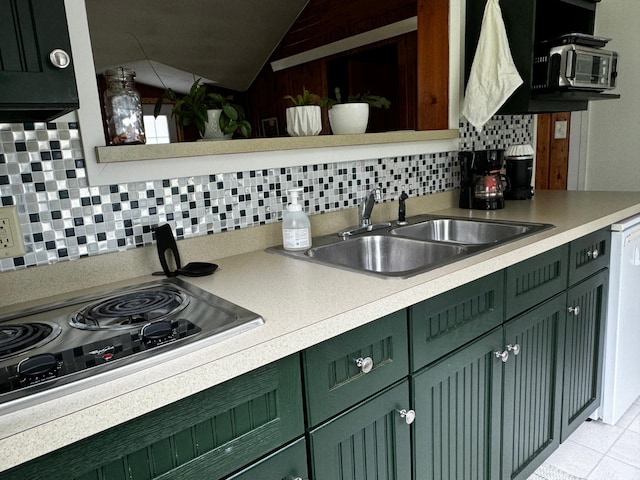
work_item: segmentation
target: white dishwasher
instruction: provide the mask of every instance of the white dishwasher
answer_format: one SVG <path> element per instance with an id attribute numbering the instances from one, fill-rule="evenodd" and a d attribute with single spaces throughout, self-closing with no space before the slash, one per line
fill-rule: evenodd
<path id="1" fill-rule="evenodd" d="M 640 395 L 640 214 L 612 225 L 611 230 L 610 282 L 606 331 L 602 401 L 600 412 L 603 422 L 614 425 Z"/>

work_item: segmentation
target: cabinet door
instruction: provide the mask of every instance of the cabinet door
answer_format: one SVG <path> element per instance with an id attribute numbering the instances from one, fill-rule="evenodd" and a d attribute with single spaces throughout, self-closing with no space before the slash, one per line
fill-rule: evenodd
<path id="1" fill-rule="evenodd" d="M 304 430 L 299 356 L 293 355 L 209 389 L 46 455 L 2 474 L 2 480 L 18 480 L 42 478 L 89 480 L 147 480 L 159 478 L 166 480 L 193 480 L 222 478 L 302 435 Z"/>
<path id="2" fill-rule="evenodd" d="M 506 289 L 506 318 L 511 318 L 567 289 L 569 245 L 565 245 L 538 255 L 507 268 Z"/>
<path id="3" fill-rule="evenodd" d="M 48 57 L 54 49 L 63 49 L 70 57 L 71 51 L 64 5 L 64 0 L 0 0 L 0 79 L 2 86 L 0 90 L 0 121 L 45 121 L 79 107 L 75 81 L 75 76 L 72 64 L 64 68 L 55 67 Z"/>
<path id="4" fill-rule="evenodd" d="M 227 478 L 226 480 L 285 480 L 304 479 L 308 478 L 307 460 L 306 451 L 306 443 L 304 439 L 300 439 L 295 442 L 277 451 L 265 458 L 245 469 Z"/>
<path id="5" fill-rule="evenodd" d="M 399 413 L 403 409 L 409 410 L 409 393 L 408 380 L 405 381 L 377 395 L 310 432 L 310 449 L 312 472 L 312 478 L 319 480 L 367 480 L 374 479 L 397 480 L 411 480 L 411 455 L 410 432 L 411 427 Z"/>
<path id="6" fill-rule="evenodd" d="M 310 426 L 314 426 L 389 386 L 408 375 L 407 315 L 404 309 L 307 349 L 303 353 L 303 368 L 306 391 L 307 414 Z"/>
<path id="7" fill-rule="evenodd" d="M 498 326 L 503 322 L 504 312 L 504 272 L 500 271 L 447 292 L 413 306 L 409 309 L 412 371 L 416 371 Z"/>
<path id="8" fill-rule="evenodd" d="M 585 236 L 571 242 L 570 247 L 570 256 L 569 285 L 573 285 L 582 280 L 590 276 L 609 265 L 609 251 L 611 235 L 610 231 L 606 230 L 601 230 Z"/>
<path id="9" fill-rule="evenodd" d="M 499 477 L 500 465 L 500 456 L 502 376 L 502 363 L 493 352 L 501 350 L 503 343 L 503 333 L 500 327 L 412 377 L 412 394 L 417 415 L 414 430 L 414 478 L 422 480 L 460 479 L 494 479 Z"/>
<path id="10" fill-rule="evenodd" d="M 560 432 L 562 365 L 561 347 L 564 340 L 564 325 L 566 314 L 565 295 L 561 294 L 538 307 L 505 324 L 505 350 L 509 352 L 509 357 L 505 364 L 503 410 L 503 455 L 502 480 L 525 479 L 558 447 L 560 440 Z"/>
<path id="11" fill-rule="evenodd" d="M 562 442 L 600 405 L 601 392 L 605 313 L 608 282 L 608 270 L 605 270 L 568 290 L 568 308 L 565 346 L 563 407 L 562 418 Z"/>

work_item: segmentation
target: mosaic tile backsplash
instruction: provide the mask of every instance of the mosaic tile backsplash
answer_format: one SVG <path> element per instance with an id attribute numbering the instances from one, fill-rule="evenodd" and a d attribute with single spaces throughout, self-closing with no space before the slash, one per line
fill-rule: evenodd
<path id="1" fill-rule="evenodd" d="M 22 257 L 0 259 L 0 272 L 41 265 L 132 248 L 153 243 L 152 227 L 169 222 L 178 239 L 204 235 L 280 221 L 287 202 L 287 188 L 303 187 L 305 209 L 310 215 L 354 207 L 367 191 L 375 186 L 382 186 L 384 202 L 395 200 L 403 189 L 411 196 L 426 195 L 451 190 L 459 185 L 457 152 L 397 157 L 219 174 L 102 186 L 89 186 L 84 164 L 82 145 L 77 123 L 37 123 L 33 124 L 0 124 L 0 205 L 17 205 L 26 254 Z M 513 144 L 532 143 L 533 117 L 525 116 L 495 116 L 479 134 L 465 121 L 460 122 L 460 150 L 503 148 Z"/>

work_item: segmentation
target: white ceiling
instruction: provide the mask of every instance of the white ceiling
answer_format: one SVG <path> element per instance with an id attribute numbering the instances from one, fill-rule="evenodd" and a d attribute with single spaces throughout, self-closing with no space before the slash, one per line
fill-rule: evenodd
<path id="1" fill-rule="evenodd" d="M 232 90 L 246 91 L 309 0 L 184 0 L 180 2 L 165 0 L 85 0 L 89 23 L 95 65 L 98 74 L 111 67 L 123 66 L 133 68 L 138 76 L 135 81 L 164 88 L 169 87 L 180 92 L 186 93 L 196 77 Z"/>

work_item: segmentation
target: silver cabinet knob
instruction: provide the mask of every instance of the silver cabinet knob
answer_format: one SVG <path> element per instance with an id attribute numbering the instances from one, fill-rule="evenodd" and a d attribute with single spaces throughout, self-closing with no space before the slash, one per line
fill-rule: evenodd
<path id="1" fill-rule="evenodd" d="M 493 352 L 497 359 L 498 358 L 504 363 L 506 363 L 509 357 L 509 352 L 506 350 L 502 352 L 498 351 Z"/>
<path id="2" fill-rule="evenodd" d="M 588 258 L 594 259 L 598 258 L 599 254 L 598 248 L 593 250 L 589 250 L 586 254 Z"/>
<path id="3" fill-rule="evenodd" d="M 576 316 L 578 316 L 580 313 L 580 307 L 578 306 L 574 306 L 576 307 L 569 307 L 568 309 L 569 313 L 571 313 Z"/>
<path id="4" fill-rule="evenodd" d="M 362 373 L 366 374 L 370 372 L 372 369 L 374 365 L 374 363 L 371 357 L 361 357 L 356 360 L 356 365 L 360 368 Z"/>
<path id="5" fill-rule="evenodd" d="M 301 477 L 297 476 L 295 477 L 289 477 L 288 476 L 289 480 L 306 480 Z"/>
<path id="6" fill-rule="evenodd" d="M 506 347 L 507 351 L 512 352 L 516 357 L 520 352 L 520 345 L 518 344 L 514 344 L 512 345 L 507 345 Z"/>
<path id="7" fill-rule="evenodd" d="M 71 59 L 70 55 L 65 51 L 61 49 L 55 49 L 49 53 L 49 59 L 52 65 L 60 69 L 65 69 L 70 65 Z"/>
<path id="8" fill-rule="evenodd" d="M 416 417 L 416 415 L 415 411 L 410 409 L 410 410 L 403 409 L 399 411 L 399 413 L 400 417 L 404 419 L 406 423 L 406 424 L 411 425 L 414 421 Z"/>

